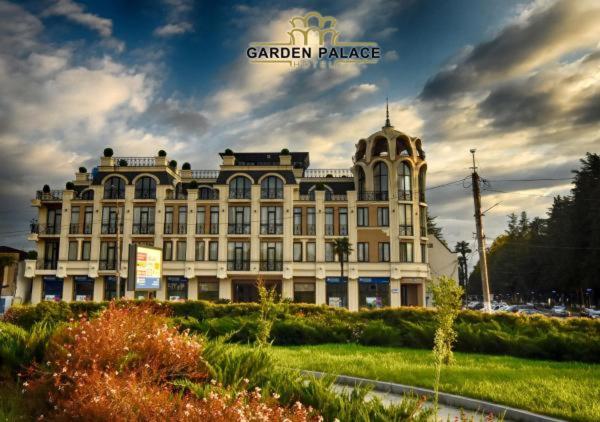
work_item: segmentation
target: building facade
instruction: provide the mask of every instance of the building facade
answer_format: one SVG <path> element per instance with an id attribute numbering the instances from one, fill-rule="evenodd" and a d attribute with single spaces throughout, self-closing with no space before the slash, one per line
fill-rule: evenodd
<path id="1" fill-rule="evenodd" d="M 121 255 L 120 276 L 127 277 L 128 244 L 132 243 L 160 248 L 163 252 L 163 281 L 161 289 L 150 295 L 162 300 L 194 299 L 252 301 L 257 300 L 256 279 L 260 276 L 284 297 L 295 301 L 346 307 L 353 310 L 368 306 L 425 306 L 426 286 L 431 274 L 427 259 L 428 242 L 426 222 L 425 177 L 427 167 L 420 139 L 404 134 L 391 126 L 388 119 L 381 130 L 358 142 L 351 169 L 310 169 L 308 152 L 254 153 L 234 153 L 229 150 L 220 154 L 222 162 L 218 170 L 191 170 L 188 162 L 179 168 L 161 152 L 155 157 L 114 157 L 108 152 L 90 174 L 82 167 L 66 190 L 41 190 L 31 204 L 39 209 L 39 221 L 33 224 L 30 239 L 37 242 L 38 261 L 27 261 L 26 275 L 33 278 L 32 302 L 43 300 L 107 300 L 116 296 L 117 252 Z M 353 249 L 344 268 L 345 278 L 340 278 L 340 266 L 331 241 L 340 237 L 348 237 Z M 148 292 L 126 291 L 122 282 L 122 294 L 127 297 L 144 297 Z"/>
<path id="2" fill-rule="evenodd" d="M 12 304 L 18 304 L 26 302 L 31 298 L 29 298 L 31 287 L 31 280 L 24 276 L 25 262 L 27 255 L 25 251 L 6 246 L 0 246 L 0 314 L 4 313 Z"/>

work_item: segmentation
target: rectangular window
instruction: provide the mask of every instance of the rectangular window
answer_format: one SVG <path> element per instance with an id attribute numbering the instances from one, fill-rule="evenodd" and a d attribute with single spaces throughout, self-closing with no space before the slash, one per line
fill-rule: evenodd
<path id="1" fill-rule="evenodd" d="M 117 221 L 119 221 L 119 229 L 122 234 L 123 230 L 123 207 L 109 206 L 104 206 L 102 214 L 102 234 L 117 234 Z"/>
<path id="2" fill-rule="evenodd" d="M 267 242 L 261 242 L 261 252 L 260 263 L 261 271 L 281 271 L 283 266 L 282 247 L 282 242 L 269 241 Z"/>
<path id="3" fill-rule="evenodd" d="M 218 241 L 213 241 L 209 242 L 209 261 L 217 261 L 218 259 Z"/>
<path id="4" fill-rule="evenodd" d="M 74 276 L 74 290 L 73 299 L 76 301 L 90 301 L 93 299 L 94 285 L 94 279 L 88 277 Z"/>
<path id="5" fill-rule="evenodd" d="M 398 204 L 399 216 L 399 234 L 402 236 L 412 236 L 413 234 L 412 208 L 412 205 L 406 204 Z"/>
<path id="6" fill-rule="evenodd" d="M 180 234 L 186 234 L 187 232 L 187 207 L 185 206 L 180 206 L 178 209 L 178 218 L 177 233 Z"/>
<path id="7" fill-rule="evenodd" d="M 77 260 L 78 248 L 78 242 L 76 241 L 70 241 L 68 247 L 68 260 L 73 261 Z"/>
<path id="8" fill-rule="evenodd" d="M 163 260 L 167 261 L 171 261 L 173 259 L 172 242 L 170 241 L 164 241 L 163 244 Z"/>
<path id="9" fill-rule="evenodd" d="M 89 241 L 83 241 L 82 244 L 82 254 L 81 259 L 85 261 L 89 261 L 90 260 L 91 252 L 91 242 Z"/>
<path id="10" fill-rule="evenodd" d="M 326 207 L 325 210 L 325 235 L 330 235 L 328 236 L 334 235 L 334 209 L 331 207 Z"/>
<path id="11" fill-rule="evenodd" d="M 334 248 L 334 246 L 332 242 L 326 242 L 325 245 L 325 261 L 328 262 L 333 262 L 335 257 Z"/>
<path id="12" fill-rule="evenodd" d="M 315 262 L 316 260 L 316 243 L 314 242 L 310 242 L 306 243 L 306 261 L 309 262 Z"/>
<path id="13" fill-rule="evenodd" d="M 314 207 L 311 207 L 307 208 L 307 223 L 306 234 L 309 235 L 315 235 L 316 233 L 316 220 L 315 209 Z"/>
<path id="14" fill-rule="evenodd" d="M 173 234 L 173 218 L 173 207 L 171 206 L 166 206 L 165 209 L 165 217 L 164 230 L 164 234 Z"/>
<path id="15" fill-rule="evenodd" d="M 294 220 L 293 221 L 293 225 L 294 235 L 301 235 L 302 233 L 302 208 L 298 207 L 295 207 L 293 216 Z"/>
<path id="16" fill-rule="evenodd" d="M 294 302 L 297 303 L 312 303 L 312 304 L 316 303 L 315 288 L 315 283 L 300 283 L 294 282 Z"/>
<path id="17" fill-rule="evenodd" d="M 167 296 L 168 300 L 186 300 L 188 296 L 188 280 L 184 277 L 167 277 Z"/>
<path id="18" fill-rule="evenodd" d="M 229 211 L 228 234 L 250 234 L 251 229 L 250 214 L 251 210 L 249 206 L 234 206 L 229 207 Z"/>
<path id="19" fill-rule="evenodd" d="M 400 242 L 400 262 L 409 263 L 413 262 L 413 243 L 411 242 Z"/>
<path id="20" fill-rule="evenodd" d="M 62 208 L 56 209 L 48 209 L 47 218 L 47 223 L 45 233 L 48 234 L 60 234 L 62 215 Z"/>
<path id="21" fill-rule="evenodd" d="M 303 246 L 301 242 L 294 242 L 293 245 L 293 261 L 296 262 L 301 262 L 302 260 L 302 246 Z"/>
<path id="22" fill-rule="evenodd" d="M 134 207 L 133 226 L 133 234 L 139 234 L 143 235 L 150 234 L 154 234 L 154 228 L 155 208 L 146 206 L 140 206 Z"/>
<path id="23" fill-rule="evenodd" d="M 233 242 L 228 242 L 228 249 L 227 253 L 228 265 L 228 270 L 239 271 L 248 271 L 250 267 L 250 242 L 237 241 Z"/>
<path id="24" fill-rule="evenodd" d="M 69 233 L 72 234 L 78 234 L 80 229 L 80 207 L 73 207 L 71 210 L 71 214 L 70 229 Z"/>
<path id="25" fill-rule="evenodd" d="M 426 242 L 422 242 L 421 245 L 421 261 L 422 263 L 426 263 L 428 262 L 427 255 L 427 248 L 428 250 L 427 244 Z"/>
<path id="26" fill-rule="evenodd" d="M 261 208 L 261 234 L 283 234 L 283 224 L 282 207 L 278 206 L 266 206 Z"/>
<path id="27" fill-rule="evenodd" d="M 219 232 L 219 207 L 217 206 L 211 206 L 210 211 L 210 234 L 218 234 Z"/>
<path id="28" fill-rule="evenodd" d="M 198 299 L 202 300 L 217 301 L 219 298 L 219 284 L 215 282 L 198 282 Z"/>
<path id="29" fill-rule="evenodd" d="M 390 246 L 389 242 L 380 242 L 378 246 L 378 250 L 379 262 L 389 262 L 390 260 Z"/>
<path id="30" fill-rule="evenodd" d="M 117 258 L 116 249 L 116 242 L 101 242 L 100 253 L 100 257 L 99 270 L 114 270 L 116 267 L 116 256 Z"/>
<path id="31" fill-rule="evenodd" d="M 205 242 L 203 241 L 196 241 L 195 257 L 196 261 L 204 261 L 205 259 Z"/>
<path id="32" fill-rule="evenodd" d="M 177 241 L 177 253 L 176 255 L 177 261 L 184 261 L 186 260 L 186 256 L 187 242 L 185 241 Z"/>
<path id="33" fill-rule="evenodd" d="M 205 207 L 202 206 L 197 208 L 196 217 L 196 234 L 202 234 L 206 233 L 205 230 Z"/>
<path id="34" fill-rule="evenodd" d="M 357 258 L 358 262 L 368 262 L 369 260 L 369 244 L 366 242 L 361 242 L 357 243 Z"/>
<path id="35" fill-rule="evenodd" d="M 357 225 L 360 227 L 365 227 L 369 226 L 369 211 L 368 207 L 358 207 L 357 210 Z"/>
<path id="36" fill-rule="evenodd" d="M 389 208 L 387 207 L 378 207 L 377 210 L 377 222 L 378 226 L 382 226 L 385 227 L 389 226 Z"/>
<path id="37" fill-rule="evenodd" d="M 420 213 L 419 215 L 420 219 L 420 228 L 421 236 L 427 236 L 427 208 L 422 206 L 418 208 Z"/>
<path id="38" fill-rule="evenodd" d="M 347 236 L 348 234 L 348 209 L 345 207 L 341 208 L 339 208 L 339 235 L 342 236 Z"/>
<path id="39" fill-rule="evenodd" d="M 86 206 L 85 208 L 83 226 L 83 233 L 86 234 L 91 234 L 92 232 L 93 220 L 93 207 L 91 206 Z"/>

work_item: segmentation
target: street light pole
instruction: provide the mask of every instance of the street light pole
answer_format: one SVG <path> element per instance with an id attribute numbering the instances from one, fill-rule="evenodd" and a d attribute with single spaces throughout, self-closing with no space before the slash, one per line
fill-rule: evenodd
<path id="1" fill-rule="evenodd" d="M 480 271 L 482 283 L 483 303 L 483 310 L 486 312 L 491 312 L 491 305 L 489 287 L 488 270 L 487 266 L 486 247 L 485 237 L 483 231 L 482 215 L 481 210 L 480 179 L 477 170 L 475 159 L 475 149 L 471 149 L 473 163 L 472 184 L 474 203 L 476 228 L 480 261 Z"/>

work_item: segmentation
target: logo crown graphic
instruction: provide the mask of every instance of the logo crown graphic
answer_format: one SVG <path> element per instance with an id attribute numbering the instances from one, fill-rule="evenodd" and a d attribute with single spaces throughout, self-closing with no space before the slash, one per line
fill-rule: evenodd
<path id="1" fill-rule="evenodd" d="M 331 16 L 323 16 L 318 12 L 314 11 L 302 16 L 296 16 L 290 20 L 293 29 L 288 34 L 290 35 L 292 44 L 300 44 L 307 45 L 310 31 L 311 32 L 317 33 L 319 37 L 319 43 L 324 44 L 327 36 L 330 36 L 331 43 L 334 43 L 339 33 L 334 28 L 336 24 L 336 19 Z"/>

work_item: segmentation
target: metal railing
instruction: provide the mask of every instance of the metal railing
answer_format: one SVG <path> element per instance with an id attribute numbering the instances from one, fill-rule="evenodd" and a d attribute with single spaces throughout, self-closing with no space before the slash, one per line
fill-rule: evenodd
<path id="1" fill-rule="evenodd" d="M 168 191 L 166 197 L 167 200 L 186 200 L 187 198 L 187 193 L 183 192 L 178 192 L 176 193 L 172 191 Z"/>
<path id="2" fill-rule="evenodd" d="M 316 233 L 316 225 L 314 224 L 307 224 L 306 229 L 306 234 L 309 235 L 315 235 Z"/>
<path id="3" fill-rule="evenodd" d="M 412 194 L 410 190 L 398 190 L 398 200 L 405 201 L 411 201 L 412 199 Z"/>
<path id="4" fill-rule="evenodd" d="M 31 233 L 36 233 L 40 235 L 59 235 L 60 233 L 60 226 L 54 225 L 47 225 L 35 223 L 31 223 L 30 225 Z"/>
<path id="5" fill-rule="evenodd" d="M 233 271 L 249 271 L 250 267 L 250 260 L 237 261 L 233 260 L 228 260 L 227 267 L 228 270 Z"/>
<path id="6" fill-rule="evenodd" d="M 325 235 L 326 235 L 330 236 L 334 234 L 334 225 L 332 224 L 326 224 L 325 227 Z"/>
<path id="7" fill-rule="evenodd" d="M 251 199 L 251 189 L 235 189 L 229 191 L 229 198 L 232 199 Z"/>
<path id="8" fill-rule="evenodd" d="M 114 259 L 110 259 L 106 260 L 100 260 L 99 263 L 99 270 L 115 270 L 116 268 L 116 260 Z"/>
<path id="9" fill-rule="evenodd" d="M 199 190 L 198 199 L 201 200 L 214 200 L 219 199 L 219 192 L 217 189 L 201 188 Z"/>
<path id="10" fill-rule="evenodd" d="M 61 201 L 63 198 L 63 191 L 61 190 L 51 190 L 48 192 L 44 192 L 40 190 L 36 192 L 36 199 L 43 201 Z"/>
<path id="11" fill-rule="evenodd" d="M 413 226 L 407 225 L 400 225 L 399 228 L 399 235 L 402 236 L 412 236 L 413 234 Z"/>
<path id="12" fill-rule="evenodd" d="M 196 226 L 196 234 L 204 234 L 205 232 L 205 224 L 201 223 L 197 223 Z"/>
<path id="13" fill-rule="evenodd" d="M 421 236 L 425 237 L 426 235 L 427 237 L 427 227 L 421 226 L 420 228 L 420 232 Z"/>
<path id="14" fill-rule="evenodd" d="M 348 234 L 348 226 L 346 225 L 340 225 L 339 230 L 339 234 L 342 236 L 347 236 Z"/>
<path id="15" fill-rule="evenodd" d="M 325 197 L 325 201 L 347 201 L 347 195 L 345 194 L 333 194 L 327 195 L 326 193 Z"/>
<path id="16" fill-rule="evenodd" d="M 117 232 L 117 226 L 116 222 L 111 222 L 113 223 L 103 223 L 101 227 L 101 234 L 116 234 Z M 119 229 L 120 229 L 120 233 L 123 233 L 123 223 L 121 223 Z"/>
<path id="17" fill-rule="evenodd" d="M 389 193 L 386 191 L 359 191 L 358 194 L 358 201 L 385 201 L 389 200 Z"/>
<path id="18" fill-rule="evenodd" d="M 36 263 L 36 268 L 39 269 L 48 269 L 52 270 L 57 269 L 57 260 L 38 259 Z"/>
<path id="19" fill-rule="evenodd" d="M 260 261 L 260 270 L 263 271 L 282 271 L 283 267 L 283 262 L 281 261 Z"/>
<path id="20" fill-rule="evenodd" d="M 83 234 L 92 234 L 93 224 L 91 223 L 84 223 L 83 228 Z"/>
<path id="21" fill-rule="evenodd" d="M 296 235 L 302 235 L 302 224 L 294 224 L 293 229 L 293 234 Z"/>
<path id="22" fill-rule="evenodd" d="M 261 199 L 283 199 L 283 189 L 271 188 L 273 189 L 265 188 L 261 190 Z"/>
<path id="23" fill-rule="evenodd" d="M 173 223 L 164 223 L 163 233 L 166 234 L 173 234 Z"/>
<path id="24" fill-rule="evenodd" d="M 261 224 L 260 231 L 261 234 L 282 234 L 283 232 L 283 224 L 281 223 L 264 223 L 266 224 Z"/>
<path id="25" fill-rule="evenodd" d="M 338 177 L 353 177 L 352 171 L 349 169 L 306 169 L 303 177 L 308 178 L 317 178 Z"/>
<path id="26" fill-rule="evenodd" d="M 120 167 L 150 167 L 156 165 L 155 157 L 114 157 L 115 166 Z M 122 165 L 123 162 L 126 165 Z"/>
<path id="27" fill-rule="evenodd" d="M 219 174 L 219 170 L 211 170 L 202 169 L 198 170 L 191 170 L 192 172 L 192 178 L 199 179 L 215 179 L 217 178 Z"/>
<path id="28" fill-rule="evenodd" d="M 71 223 L 69 227 L 69 234 L 80 234 L 81 231 L 79 223 Z"/>
<path id="29" fill-rule="evenodd" d="M 299 200 L 304 201 L 313 201 L 315 200 L 314 195 L 308 194 L 302 194 L 299 196 Z"/>
<path id="30" fill-rule="evenodd" d="M 152 223 L 134 223 L 132 228 L 133 234 L 149 235 L 153 235 L 155 232 L 155 225 Z"/>
<path id="31" fill-rule="evenodd" d="M 136 189 L 134 197 L 134 199 L 156 199 L 156 190 Z"/>
<path id="32" fill-rule="evenodd" d="M 218 234 L 219 232 L 219 223 L 210 223 L 210 234 Z"/>
<path id="33" fill-rule="evenodd" d="M 251 229 L 251 225 L 250 224 L 240 223 L 229 223 L 228 226 L 228 234 L 250 234 Z"/>
<path id="34" fill-rule="evenodd" d="M 186 234 L 187 232 L 187 223 L 181 223 L 177 224 L 177 234 Z"/>

